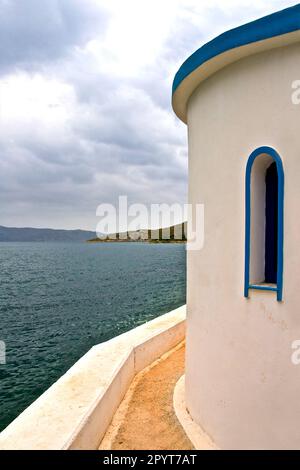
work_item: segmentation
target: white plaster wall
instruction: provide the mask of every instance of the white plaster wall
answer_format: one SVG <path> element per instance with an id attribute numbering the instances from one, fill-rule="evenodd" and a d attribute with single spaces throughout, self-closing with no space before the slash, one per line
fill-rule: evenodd
<path id="1" fill-rule="evenodd" d="M 189 158 L 189 202 L 205 204 L 205 242 L 202 251 L 188 251 L 188 293 L 186 392 L 187 406 L 192 416 L 213 439 L 220 448 L 300 448 L 300 368 L 291 363 L 291 342 L 300 338 L 300 227 L 299 215 L 300 201 L 300 106 L 293 105 L 291 99 L 292 81 L 300 78 L 300 45 L 296 44 L 255 55 L 230 65 L 203 82 L 190 98 L 188 110 Z M 274 147 L 282 158 L 285 172 L 284 290 L 282 303 L 277 302 L 275 293 L 250 291 L 250 299 L 243 298 L 244 269 L 244 187 L 246 162 L 253 149 L 264 145 Z"/>

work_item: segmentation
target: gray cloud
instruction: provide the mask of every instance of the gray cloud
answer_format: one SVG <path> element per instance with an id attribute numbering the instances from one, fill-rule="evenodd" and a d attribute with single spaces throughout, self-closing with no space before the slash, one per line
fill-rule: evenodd
<path id="1" fill-rule="evenodd" d="M 15 120 L 12 126 L 5 127 L 5 122 L 1 123 L 0 146 L 0 224 L 19 226 L 41 226 L 94 229 L 97 222 L 95 215 L 97 205 L 103 202 L 116 203 L 119 195 L 128 195 L 129 202 L 152 203 L 164 203 L 185 202 L 187 189 L 187 150 L 185 126 L 176 119 L 171 108 L 171 92 L 172 78 L 181 62 L 202 43 L 224 30 L 265 12 L 249 9 L 234 9 L 229 12 L 221 8 L 208 8 L 202 16 L 192 14 L 183 7 L 171 28 L 154 63 L 144 65 L 133 75 L 112 73 L 106 63 L 109 52 L 101 49 L 101 35 L 106 30 L 110 17 L 91 0 L 0 0 L 0 73 L 7 81 L 21 73 L 31 78 L 37 73 L 45 80 L 55 79 L 58 83 L 67 84 L 72 92 L 67 103 L 50 102 L 47 117 L 65 105 L 68 115 L 63 124 L 54 120 L 44 123 L 42 114 L 40 120 L 23 118 Z M 99 42 L 98 59 L 85 46 L 91 38 Z M 274 0 L 272 4 L 280 7 L 279 1 Z"/>
<path id="2" fill-rule="evenodd" d="M 107 15 L 101 8 L 96 8 L 95 3 L 88 0 L 21 0 L 0 0 L 0 61 L 1 73 L 6 72 L 12 68 L 21 68 L 25 69 L 40 68 L 46 62 L 62 58 L 74 46 L 80 46 L 95 35 L 104 30 Z"/>

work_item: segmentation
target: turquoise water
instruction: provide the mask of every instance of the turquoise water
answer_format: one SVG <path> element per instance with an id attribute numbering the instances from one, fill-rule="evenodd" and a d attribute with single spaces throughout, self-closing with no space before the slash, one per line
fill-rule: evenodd
<path id="1" fill-rule="evenodd" d="M 6 426 L 95 344 L 109 339 L 161 314 L 165 313 L 185 303 L 185 268 L 186 258 L 184 245 L 124 243 L 87 244 L 83 243 L 0 243 L 0 310 L 1 314 L 0 339 L 7 344 L 6 365 L 0 365 L 0 430 Z"/>

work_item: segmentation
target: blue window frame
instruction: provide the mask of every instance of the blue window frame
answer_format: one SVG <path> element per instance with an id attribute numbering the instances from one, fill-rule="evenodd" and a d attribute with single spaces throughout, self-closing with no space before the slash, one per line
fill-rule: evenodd
<path id="1" fill-rule="evenodd" d="M 278 153 L 272 147 L 264 146 L 253 151 L 248 160 L 246 170 L 245 193 L 245 268 L 244 291 L 244 296 L 248 298 L 250 289 L 266 291 L 273 291 L 277 293 L 277 300 L 282 302 L 283 278 L 283 248 L 284 226 L 284 173 L 282 161 Z M 276 275 L 277 279 L 277 283 L 273 285 L 267 285 L 264 283 L 250 283 L 251 243 L 251 177 L 253 165 L 256 159 L 263 155 L 267 155 L 276 163 L 277 173 L 277 181 L 278 187 L 276 188 L 277 202 L 276 206 L 277 214 L 276 220 L 277 230 L 276 238 L 277 246 L 277 252 L 276 256 L 277 270 Z M 266 231 L 266 244 L 268 235 Z"/>

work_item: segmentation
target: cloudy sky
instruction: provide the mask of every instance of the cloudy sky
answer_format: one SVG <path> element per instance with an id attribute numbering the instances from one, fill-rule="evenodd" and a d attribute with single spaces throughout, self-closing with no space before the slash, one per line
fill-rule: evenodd
<path id="1" fill-rule="evenodd" d="M 99 203 L 117 203 L 118 195 L 127 195 L 130 203 L 185 203 L 187 190 L 187 155 L 186 128 L 173 114 L 170 103 L 172 79 L 180 64 L 202 44 L 227 29 L 296 3 L 287 0 L 29 0 L 0 0 L 0 225 L 95 229 L 97 223 L 96 210 Z"/>

